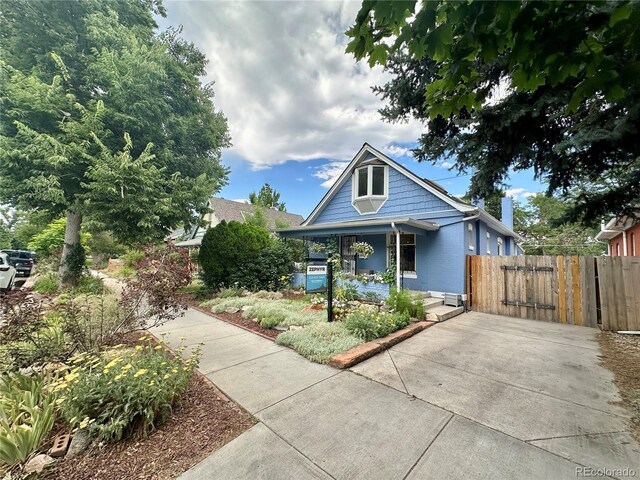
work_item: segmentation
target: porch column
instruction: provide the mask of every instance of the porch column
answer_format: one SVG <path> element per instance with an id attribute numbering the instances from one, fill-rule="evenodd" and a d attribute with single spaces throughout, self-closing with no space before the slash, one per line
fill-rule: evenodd
<path id="1" fill-rule="evenodd" d="M 396 247 L 396 289 L 399 291 L 401 287 L 401 281 L 400 274 L 401 276 L 400 259 L 401 255 L 400 254 L 400 230 L 396 227 L 394 222 L 392 222 L 391 225 L 392 228 L 395 232 L 396 239 L 395 243 Z"/>

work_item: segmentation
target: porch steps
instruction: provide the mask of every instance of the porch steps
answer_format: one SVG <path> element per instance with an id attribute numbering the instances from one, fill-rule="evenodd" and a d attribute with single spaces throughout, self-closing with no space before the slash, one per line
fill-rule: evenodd
<path id="1" fill-rule="evenodd" d="M 443 305 L 443 300 L 442 298 L 430 297 L 426 297 L 428 298 L 424 298 L 423 303 L 426 310 L 430 309 L 430 308 Z"/>
<path id="2" fill-rule="evenodd" d="M 447 320 L 460 314 L 464 312 L 464 307 L 460 306 L 461 307 L 446 306 L 441 304 L 439 305 L 427 308 L 426 317 L 427 321 L 436 321 L 441 322 Z"/>

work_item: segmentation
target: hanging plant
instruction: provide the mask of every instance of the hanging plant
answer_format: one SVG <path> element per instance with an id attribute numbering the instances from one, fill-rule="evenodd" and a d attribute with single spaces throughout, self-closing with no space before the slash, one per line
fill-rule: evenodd
<path id="1" fill-rule="evenodd" d="M 309 248 L 310 251 L 316 253 L 322 253 L 324 252 L 326 248 L 325 244 L 321 243 L 312 243 Z"/>
<path id="2" fill-rule="evenodd" d="M 356 242 L 352 244 L 351 250 L 354 254 L 358 255 L 359 258 L 364 259 L 368 258 L 374 251 L 373 247 L 369 244 L 365 242 Z"/>

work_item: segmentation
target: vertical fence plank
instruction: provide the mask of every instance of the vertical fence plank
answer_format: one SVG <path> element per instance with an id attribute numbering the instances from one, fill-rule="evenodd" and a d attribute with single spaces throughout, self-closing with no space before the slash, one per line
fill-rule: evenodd
<path id="1" fill-rule="evenodd" d="M 633 293 L 632 310 L 632 314 L 628 318 L 629 326 L 630 330 L 640 331 L 640 257 L 628 257 L 630 270 L 625 280 L 625 284 L 630 288 Z"/>
<path id="2" fill-rule="evenodd" d="M 567 323 L 566 300 L 566 284 L 564 258 L 565 257 L 559 256 L 556 259 L 557 268 L 558 288 L 558 318 L 560 323 Z"/>
<path id="3" fill-rule="evenodd" d="M 597 257 L 598 277 L 600 297 L 602 328 L 603 330 L 608 331 L 613 330 L 613 322 L 610 307 L 610 302 L 609 295 L 611 290 L 610 269 L 610 257 Z"/>

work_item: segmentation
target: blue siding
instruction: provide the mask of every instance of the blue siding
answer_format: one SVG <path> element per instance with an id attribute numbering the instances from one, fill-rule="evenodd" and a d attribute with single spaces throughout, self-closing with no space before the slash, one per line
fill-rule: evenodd
<path id="1" fill-rule="evenodd" d="M 389 188 L 387 201 L 376 214 L 360 215 L 352 204 L 352 175 L 339 190 L 312 224 L 316 224 L 363 219 L 375 217 L 385 217 L 411 215 L 421 212 L 433 212 L 445 210 L 454 210 L 451 206 L 391 167 L 389 167 Z"/>
<path id="2" fill-rule="evenodd" d="M 368 243 L 374 248 L 374 253 L 366 259 L 357 258 L 356 268 L 359 269 L 373 270 L 374 272 L 385 271 L 387 267 L 386 262 L 386 236 L 382 234 L 380 235 L 364 235 L 358 237 L 358 241 L 363 241 Z"/>

